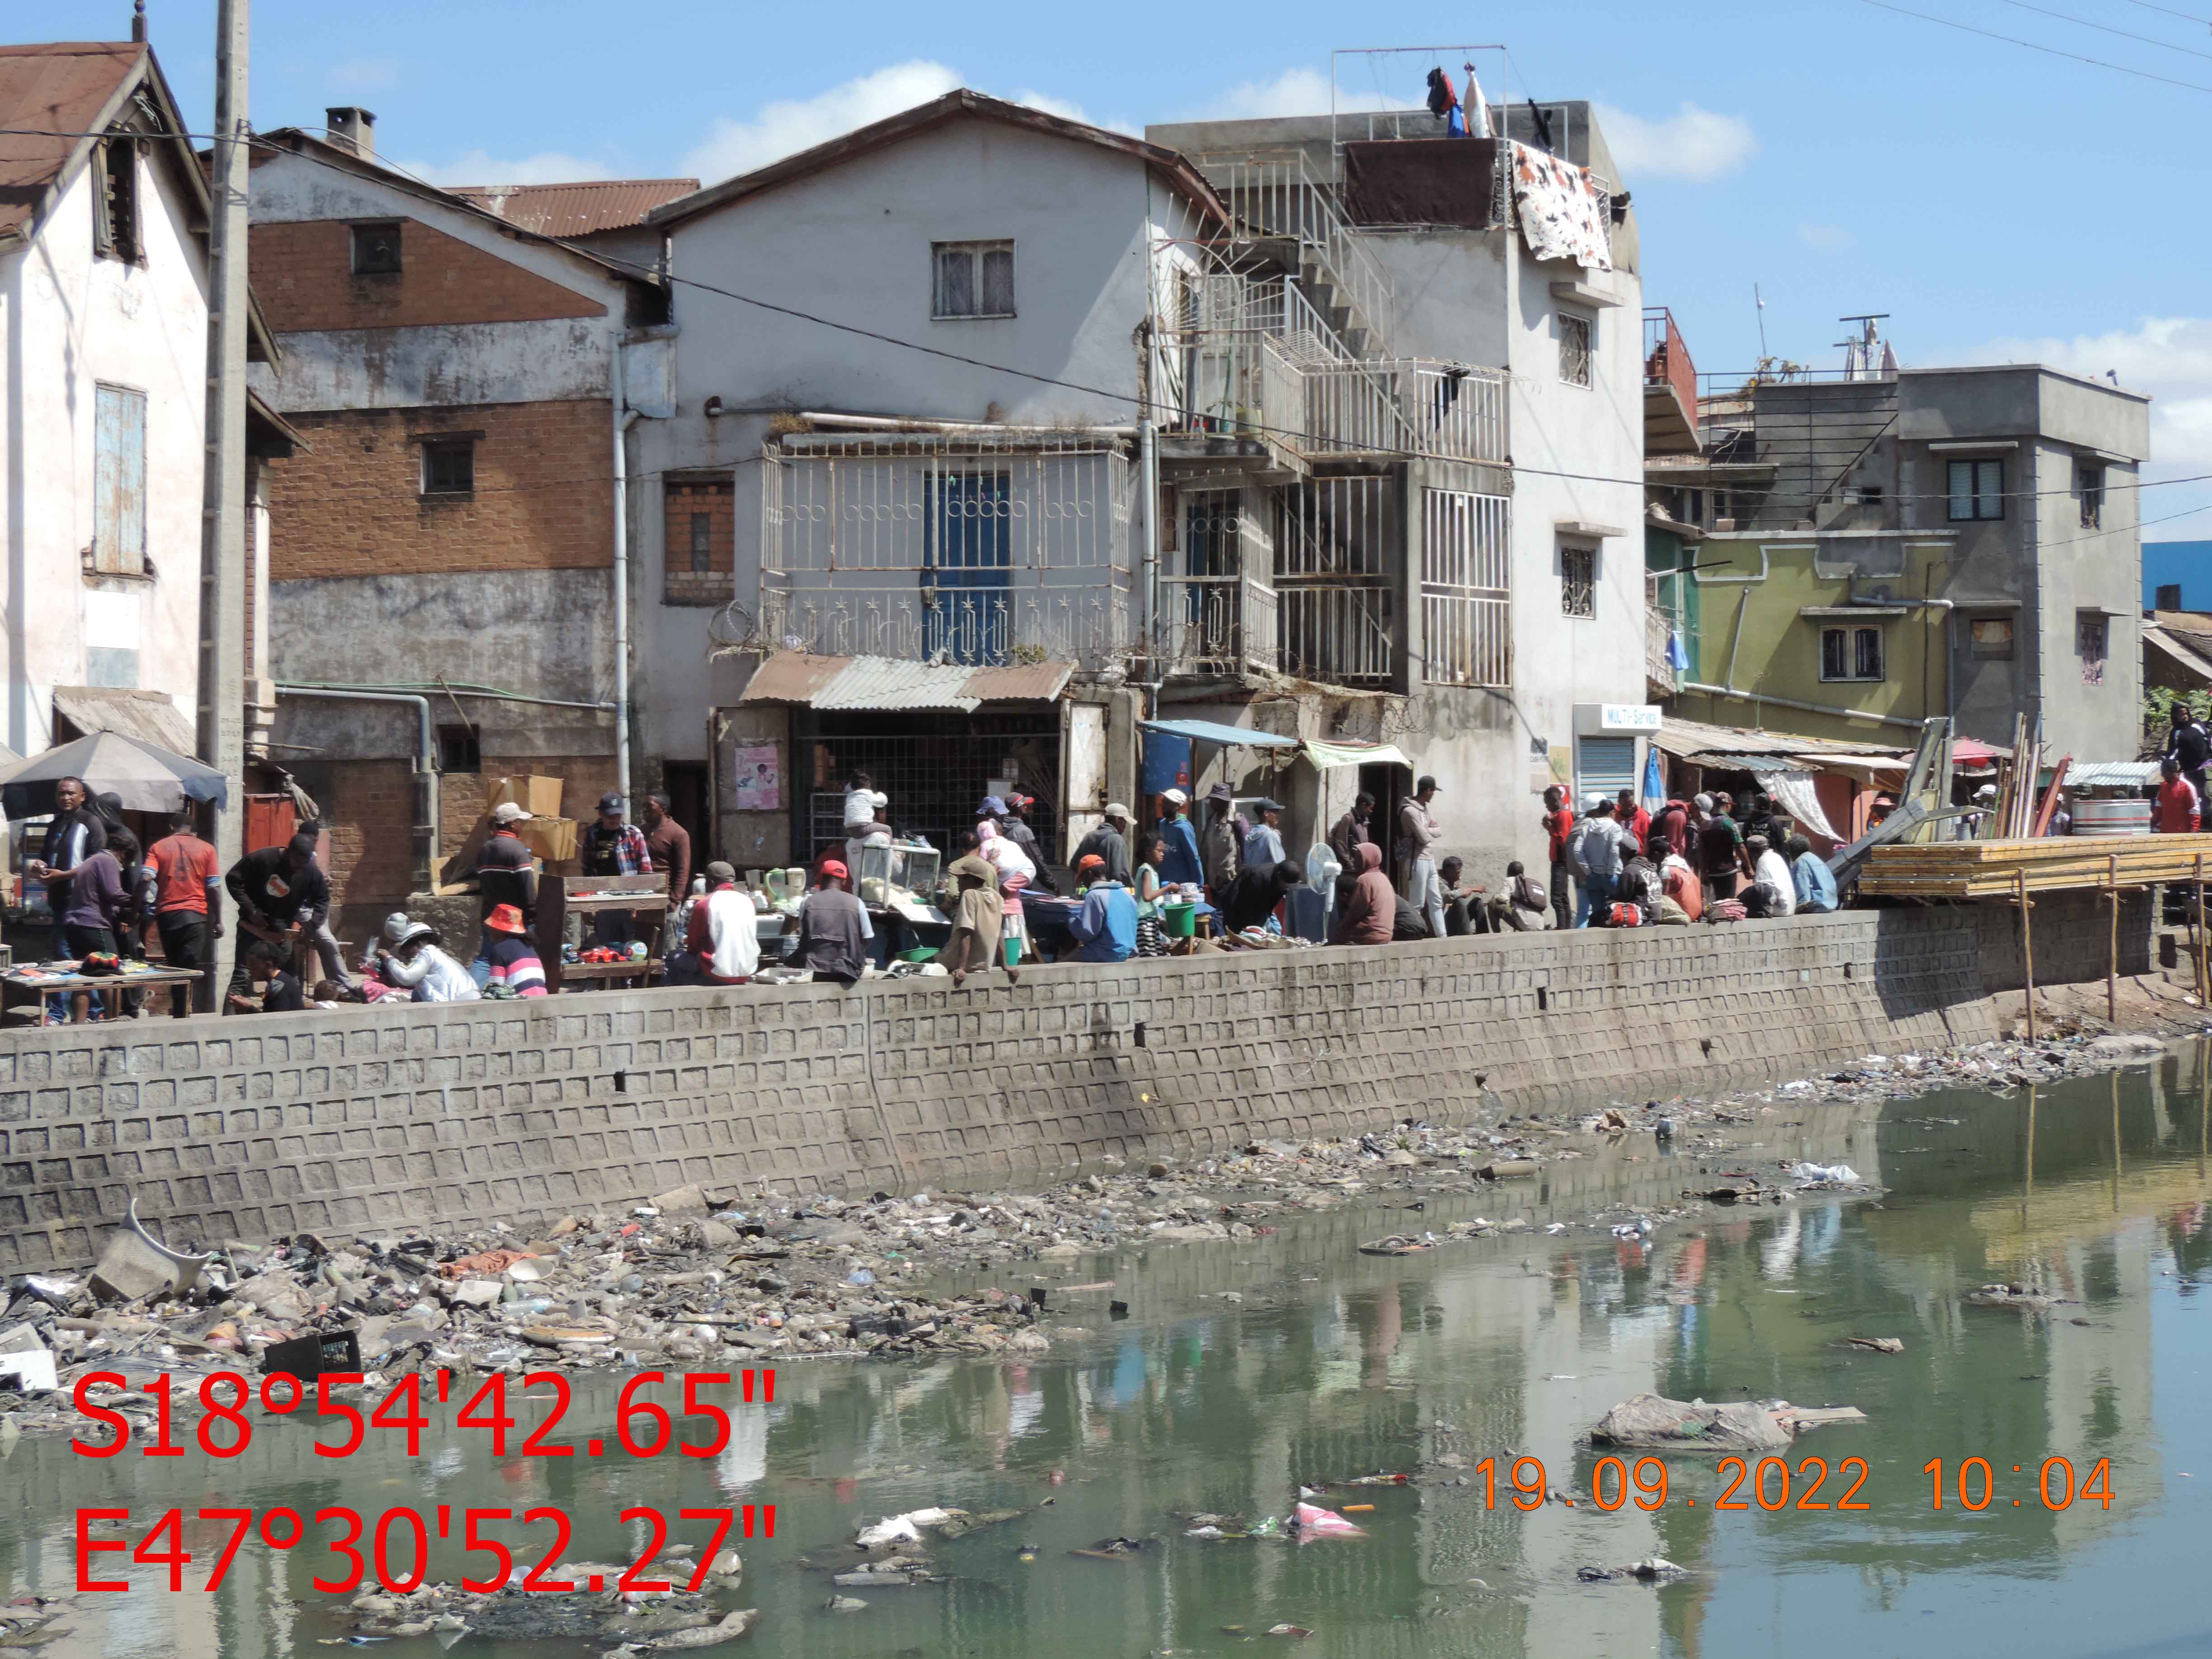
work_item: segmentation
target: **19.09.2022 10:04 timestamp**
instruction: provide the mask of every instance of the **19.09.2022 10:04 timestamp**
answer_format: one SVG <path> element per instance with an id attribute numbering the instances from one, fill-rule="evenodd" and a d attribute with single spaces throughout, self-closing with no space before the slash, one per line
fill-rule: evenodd
<path id="1" fill-rule="evenodd" d="M 1871 1470 L 1864 1458 L 1849 1456 L 1832 1467 L 1822 1457 L 1747 1459 L 1733 1455 L 1720 1460 L 1713 1474 L 1719 1488 L 1704 1504 L 1716 1510 L 1866 1511 L 1874 1506 L 1863 1493 Z M 2002 1498 L 1992 1463 L 1978 1455 L 1952 1463 L 1938 1457 L 1923 1465 L 1921 1473 L 1929 1477 L 1932 1509 L 1954 1507 L 1978 1512 L 1994 1505 L 2063 1511 L 2078 1501 L 2097 1503 L 2108 1511 L 2115 1500 L 2108 1459 L 2098 1458 L 2082 1475 L 2069 1458 L 2053 1455 L 2036 1468 L 2034 1491 L 2027 1497 Z M 1664 1459 L 1642 1456 L 1631 1462 L 1620 1456 L 1607 1455 L 1593 1468 L 1589 1497 L 1563 1498 L 1570 1507 L 1586 1501 L 1607 1514 L 1629 1505 L 1650 1512 L 1669 1504 L 1698 1508 L 1699 1497 L 1669 1494 L 1676 1484 Z M 1504 1472 L 1510 1503 L 1524 1512 L 1540 1509 L 1553 1493 L 1542 1460 L 1526 1456 L 1513 1460 Z M 1498 1507 L 1498 1460 L 1486 1458 L 1474 1467 L 1488 1508 Z M 2012 1465 L 2013 1474 L 2027 1475 L 2027 1465 Z"/>

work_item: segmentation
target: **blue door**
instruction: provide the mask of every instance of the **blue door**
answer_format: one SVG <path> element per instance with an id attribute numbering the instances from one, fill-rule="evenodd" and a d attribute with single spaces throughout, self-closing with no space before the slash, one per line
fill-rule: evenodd
<path id="1" fill-rule="evenodd" d="M 925 598 L 933 588 L 935 600 L 925 612 L 925 654 L 969 665 L 1002 665 L 1010 655 L 1011 480 L 1006 471 L 935 474 L 930 480 L 924 577 Z"/>

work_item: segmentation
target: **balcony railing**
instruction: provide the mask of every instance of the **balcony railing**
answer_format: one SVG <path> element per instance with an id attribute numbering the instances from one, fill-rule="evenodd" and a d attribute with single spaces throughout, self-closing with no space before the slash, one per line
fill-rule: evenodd
<path id="1" fill-rule="evenodd" d="M 1305 372 L 1305 447 L 1310 457 L 1365 453 L 1417 454 L 1503 465 L 1509 462 L 1507 378 L 1496 371 L 1414 358 L 1308 367 Z"/>
<path id="2" fill-rule="evenodd" d="M 1246 576 L 1164 576 L 1160 583 L 1162 647 L 1168 672 L 1182 676 L 1235 677 L 1249 670 L 1273 672 L 1279 666 L 1276 592 L 1265 584 Z"/>
<path id="3" fill-rule="evenodd" d="M 1349 686 L 1388 686 L 1393 683 L 1395 652 L 1392 590 L 1380 584 L 1285 585 L 1278 589 L 1283 672 L 1305 678 Z"/>
<path id="4" fill-rule="evenodd" d="M 1672 658 L 1672 639 L 1677 626 L 1676 618 L 1663 601 L 1661 588 L 1665 577 L 1662 573 L 1647 573 L 1645 618 L 1646 677 L 1649 685 L 1671 694 L 1678 688 L 1678 676 Z"/>
<path id="5" fill-rule="evenodd" d="M 983 666 L 1048 660 L 1073 662 L 1094 672 L 1139 650 L 1130 595 L 1124 586 L 1104 585 L 1056 591 L 857 588 L 842 582 L 837 587 L 764 586 L 757 643 L 765 649 L 796 649 L 830 655 L 876 655 L 912 662 L 937 660 Z"/>

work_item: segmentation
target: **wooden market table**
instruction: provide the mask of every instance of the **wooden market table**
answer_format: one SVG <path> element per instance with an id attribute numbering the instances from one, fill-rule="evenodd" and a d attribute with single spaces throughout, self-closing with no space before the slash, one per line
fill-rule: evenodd
<path id="1" fill-rule="evenodd" d="M 0 1011 L 29 1005 L 37 1008 L 40 1026 L 55 1024 L 47 1015 L 49 996 L 71 996 L 79 992 L 135 992 L 145 994 L 138 1018 L 158 1017 L 149 999 L 157 994 L 164 996 L 176 986 L 194 986 L 206 977 L 206 970 L 149 967 L 113 975 L 86 975 L 40 964 L 27 964 L 0 975 Z M 22 976 L 33 970 L 42 976 L 33 981 Z M 112 1011 L 104 1018 L 130 1018 Z"/>
<path id="2" fill-rule="evenodd" d="M 647 873 L 626 876 L 545 876 L 541 878 L 536 915 L 538 952 L 546 976 L 549 994 L 572 989 L 642 987 L 662 976 L 661 939 L 669 907 L 665 875 Z M 629 913 L 641 919 L 636 935 L 647 944 L 645 957 L 601 963 L 568 963 L 562 959 L 568 916 L 592 916 L 609 913 Z M 583 949 L 596 942 L 586 938 Z"/>

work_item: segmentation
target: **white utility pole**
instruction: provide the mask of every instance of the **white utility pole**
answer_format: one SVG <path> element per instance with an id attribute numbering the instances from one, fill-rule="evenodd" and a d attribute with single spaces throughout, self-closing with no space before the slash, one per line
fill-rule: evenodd
<path id="1" fill-rule="evenodd" d="M 225 872 L 241 856 L 244 813 L 244 651 L 246 525 L 246 362 L 249 327 L 247 89 L 249 0 L 218 0 L 210 248 L 207 403 L 198 736 L 201 759 L 223 774 L 228 789 L 228 807 L 216 814 L 212 841 Z M 202 1007 L 219 1007 L 238 942 L 235 917 L 227 917 L 226 937 L 215 944 L 213 973 Z"/>

